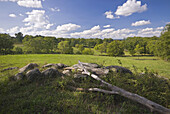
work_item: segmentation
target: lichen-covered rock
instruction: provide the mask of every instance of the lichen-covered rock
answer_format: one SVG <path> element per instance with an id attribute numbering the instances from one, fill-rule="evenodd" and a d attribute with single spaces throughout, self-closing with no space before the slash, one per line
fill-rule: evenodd
<path id="1" fill-rule="evenodd" d="M 71 72 L 72 74 L 71 70 L 65 70 L 62 72 L 64 75 L 71 76 Z"/>
<path id="2" fill-rule="evenodd" d="M 23 73 L 19 73 L 14 76 L 15 80 L 22 80 L 26 77 Z"/>
<path id="3" fill-rule="evenodd" d="M 58 69 L 62 69 L 66 67 L 67 67 L 69 66 L 61 63 L 57 63 L 59 64 L 56 64 L 56 66 Z"/>
<path id="4" fill-rule="evenodd" d="M 82 65 L 86 68 L 99 68 L 101 67 L 97 64 L 93 63 L 82 63 Z M 76 64 L 72 66 L 73 68 L 78 69 L 80 68 L 81 70 L 81 66 L 78 64 Z"/>
<path id="5" fill-rule="evenodd" d="M 49 63 L 51 64 L 47 64 L 43 66 L 43 68 L 48 67 L 56 66 L 56 64 L 55 64 Z"/>
<path id="6" fill-rule="evenodd" d="M 116 66 L 112 65 L 113 66 L 108 66 L 104 68 L 112 70 L 113 68 L 114 70 L 114 71 L 118 73 L 118 72 L 121 73 L 127 73 L 132 74 L 132 72 L 128 69 L 120 66 Z"/>
<path id="7" fill-rule="evenodd" d="M 39 66 L 35 63 L 29 63 L 28 65 L 24 66 L 24 67 L 19 69 L 19 70 L 21 73 L 26 72 L 29 70 L 31 70 L 35 68 L 36 67 L 37 67 Z"/>
<path id="8" fill-rule="evenodd" d="M 99 68 L 90 68 L 88 69 L 87 67 L 88 72 L 89 70 L 90 72 L 100 76 L 105 75 L 107 75 L 109 73 L 109 69 Z"/>
<path id="9" fill-rule="evenodd" d="M 62 75 L 57 69 L 51 68 L 49 68 L 47 69 L 42 72 L 42 76 L 45 78 L 53 78 L 58 76 L 62 76 Z"/>
<path id="10" fill-rule="evenodd" d="M 35 81 L 41 79 L 42 77 L 42 75 L 40 71 L 38 71 L 40 70 L 36 68 L 36 69 L 31 70 L 26 73 L 26 75 L 27 79 L 31 81 Z"/>

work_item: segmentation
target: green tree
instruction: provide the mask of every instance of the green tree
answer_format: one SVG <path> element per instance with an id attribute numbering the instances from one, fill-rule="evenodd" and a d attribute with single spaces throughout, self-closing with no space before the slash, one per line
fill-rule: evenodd
<path id="1" fill-rule="evenodd" d="M 0 34 L 0 54 L 9 54 L 13 52 L 11 51 L 13 48 L 13 42 L 10 36 L 11 35 L 5 34 Z"/>
<path id="2" fill-rule="evenodd" d="M 112 42 L 108 44 L 107 50 L 107 54 L 110 56 L 120 56 L 124 55 L 124 46 L 122 42 L 120 41 L 112 41 Z"/>
<path id="3" fill-rule="evenodd" d="M 137 43 L 135 50 L 134 48 L 135 52 L 139 55 L 140 53 L 141 55 L 144 49 L 144 47 L 140 47 L 139 43 L 138 45 Z"/>
<path id="4" fill-rule="evenodd" d="M 69 45 L 69 41 L 60 41 L 62 42 L 58 43 L 58 48 L 62 54 L 73 54 L 73 48 Z"/>
<path id="5" fill-rule="evenodd" d="M 101 43 L 103 44 L 99 44 L 94 47 L 95 50 L 98 50 L 102 55 L 102 53 L 106 53 L 107 49 L 107 44 L 109 43 L 106 42 Z"/>
<path id="6" fill-rule="evenodd" d="M 22 41 L 24 38 L 22 33 L 20 32 L 15 34 L 16 38 L 16 40 L 20 43 L 22 43 Z"/>
<path id="7" fill-rule="evenodd" d="M 92 51 L 91 48 L 85 48 L 82 53 L 85 55 L 93 55 L 94 53 L 93 49 Z"/>
<path id="8" fill-rule="evenodd" d="M 169 61 L 170 59 L 170 31 L 168 31 L 163 34 L 161 36 L 159 40 L 156 44 L 156 49 L 155 50 L 158 56 L 159 56 L 165 60 Z"/>

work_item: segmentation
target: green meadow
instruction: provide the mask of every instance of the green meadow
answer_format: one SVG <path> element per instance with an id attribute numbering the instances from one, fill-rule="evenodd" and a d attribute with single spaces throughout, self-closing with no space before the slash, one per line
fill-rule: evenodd
<path id="1" fill-rule="evenodd" d="M 110 95 L 98 92 L 82 92 L 70 90 L 67 85 L 71 85 L 77 87 L 87 88 L 92 87 L 101 87 L 96 85 L 98 82 L 89 77 L 86 79 L 74 79 L 74 76 L 57 77 L 36 82 L 30 82 L 26 80 L 13 81 L 9 78 L 19 72 L 17 70 L 12 70 L 8 71 L 0 72 L 0 113 L 64 113 L 85 113 L 83 114 L 91 113 L 111 113 L 115 114 L 122 113 L 144 113 L 153 114 L 150 110 L 142 105 L 119 95 Z M 148 70 L 170 79 L 170 63 L 164 61 L 156 57 L 143 56 L 141 57 L 113 57 L 105 56 L 83 55 L 75 55 L 53 54 L 24 54 L 22 55 L 0 55 L 0 70 L 11 67 L 17 67 L 21 68 L 29 63 L 38 63 L 40 66 L 39 68 L 41 72 L 43 70 L 41 66 L 50 63 L 62 63 L 66 64 L 70 66 L 78 63 L 78 59 L 83 62 L 94 63 L 105 66 L 112 65 L 117 65 L 129 68 L 134 74 L 132 75 L 125 74 L 122 76 L 118 74 L 111 74 L 106 77 L 102 79 L 112 84 L 131 92 L 145 97 L 151 100 L 168 108 L 170 107 L 169 102 L 169 81 L 162 78 L 155 77 L 151 74 L 142 75 L 135 74 L 136 70 L 138 73 L 144 71 Z"/>
<path id="2" fill-rule="evenodd" d="M 56 54 L 26 54 L 22 55 L 1 55 L 0 58 L 0 70 L 10 67 L 18 67 L 20 68 L 28 64 L 29 63 L 36 63 L 40 65 L 41 66 L 48 63 L 62 63 L 66 64 L 70 66 L 78 63 L 78 59 L 79 60 L 83 62 L 94 63 L 105 66 L 114 65 L 120 65 L 124 67 L 128 68 L 134 72 L 134 70 L 138 70 L 136 71 L 140 72 L 144 71 L 144 69 L 157 73 L 161 76 L 163 76 L 167 78 L 170 78 L 170 62 L 167 62 L 157 57 L 150 56 L 132 57 L 115 57 L 103 56 L 85 55 L 74 55 Z M 118 62 L 120 59 L 121 64 Z"/>

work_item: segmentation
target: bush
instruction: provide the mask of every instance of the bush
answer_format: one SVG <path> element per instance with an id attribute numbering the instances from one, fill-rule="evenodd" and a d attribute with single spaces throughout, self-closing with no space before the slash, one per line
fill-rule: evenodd
<path id="1" fill-rule="evenodd" d="M 92 51 L 91 48 L 85 48 L 82 52 L 82 54 L 89 55 L 93 55 L 94 53 L 93 49 Z"/>
<path id="2" fill-rule="evenodd" d="M 15 47 L 14 49 L 14 53 L 17 54 L 23 54 L 23 52 L 22 48 L 18 47 Z"/>

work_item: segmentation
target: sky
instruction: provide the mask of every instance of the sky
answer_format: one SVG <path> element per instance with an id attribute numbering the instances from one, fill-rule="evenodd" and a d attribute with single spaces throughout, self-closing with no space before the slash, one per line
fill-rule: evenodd
<path id="1" fill-rule="evenodd" d="M 25 35 L 36 35 L 51 36 L 67 38 L 106 38 L 121 39 L 136 36 L 145 37 L 160 36 L 160 34 L 165 25 L 170 22 L 170 0 L 0 0 L 0 33 L 9 33 L 12 37 L 16 33 L 21 32 Z"/>

